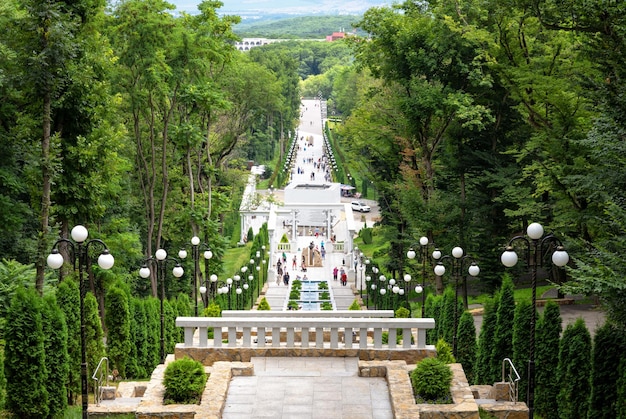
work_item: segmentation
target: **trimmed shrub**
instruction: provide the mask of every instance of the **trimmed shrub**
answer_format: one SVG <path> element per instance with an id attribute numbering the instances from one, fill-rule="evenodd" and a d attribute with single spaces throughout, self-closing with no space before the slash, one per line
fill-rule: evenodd
<path id="1" fill-rule="evenodd" d="M 453 376 L 452 371 L 448 365 L 436 358 L 426 358 L 418 363 L 416 367 L 410 374 L 411 381 L 414 392 L 418 397 L 430 402 L 439 401 L 450 398 L 450 390 Z"/>
<path id="2" fill-rule="evenodd" d="M 437 354 L 437 358 L 441 361 L 446 364 L 455 363 L 456 361 L 452 353 L 451 345 L 443 339 L 439 339 L 435 347 Z"/>
<path id="3" fill-rule="evenodd" d="M 164 378 L 163 383 L 165 387 L 164 404 L 195 404 L 199 403 L 203 391 L 207 380 L 207 376 L 204 370 L 204 366 L 199 362 L 186 357 L 169 363 L 164 373 Z"/>
<path id="4" fill-rule="evenodd" d="M 264 297 L 263 297 L 260 302 L 257 308 L 257 310 L 269 311 L 271 308 L 266 298 Z"/>
<path id="5" fill-rule="evenodd" d="M 348 310 L 353 310 L 360 311 L 361 309 L 361 308 L 360 304 L 359 304 L 357 299 L 355 299 L 348 308 Z"/>
<path id="6" fill-rule="evenodd" d="M 361 228 L 359 235 L 363 241 L 364 244 L 371 244 L 372 242 L 372 228 L 363 228 L 362 230 Z"/>

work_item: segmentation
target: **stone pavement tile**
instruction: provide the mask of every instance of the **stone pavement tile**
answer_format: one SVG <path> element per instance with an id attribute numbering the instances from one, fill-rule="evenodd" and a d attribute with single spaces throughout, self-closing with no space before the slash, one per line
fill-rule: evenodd
<path id="1" fill-rule="evenodd" d="M 371 410 L 372 418 L 373 419 L 393 419 L 394 417 L 391 408 L 379 409 L 375 408 Z"/>
<path id="2" fill-rule="evenodd" d="M 302 415 L 297 417 L 309 416 L 310 417 L 313 411 L 312 404 L 299 404 L 295 405 L 289 404 L 285 404 L 283 407 L 283 417 L 288 417 L 292 415 Z"/>
<path id="3" fill-rule="evenodd" d="M 322 390 L 315 390 L 313 394 L 313 406 L 323 406 L 331 402 L 341 402 L 342 396 L 340 389 L 329 389 L 325 388 Z"/>
<path id="4" fill-rule="evenodd" d="M 371 408 L 369 405 L 353 404 L 348 405 L 344 403 L 342 410 L 342 419 L 367 419 L 372 417 Z"/>
<path id="5" fill-rule="evenodd" d="M 307 406 L 310 408 L 313 402 L 313 394 L 285 394 L 284 400 L 284 407 L 291 406 Z"/>

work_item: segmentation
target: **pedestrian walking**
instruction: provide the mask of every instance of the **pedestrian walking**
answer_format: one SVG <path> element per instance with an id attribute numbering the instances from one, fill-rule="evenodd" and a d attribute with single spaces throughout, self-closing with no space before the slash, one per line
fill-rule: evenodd
<path id="1" fill-rule="evenodd" d="M 338 280 L 338 268 L 335 266 L 333 270 L 333 280 L 336 281 Z"/>

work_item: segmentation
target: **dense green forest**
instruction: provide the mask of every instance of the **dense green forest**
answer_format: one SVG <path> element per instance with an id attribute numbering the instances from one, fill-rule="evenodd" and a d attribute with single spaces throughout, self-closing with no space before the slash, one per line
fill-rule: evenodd
<path id="1" fill-rule="evenodd" d="M 364 31 L 357 31 L 354 24 L 363 16 L 353 15 L 331 15 L 329 16 L 301 16 L 289 18 L 282 18 L 275 20 L 270 20 L 266 19 L 259 21 L 252 20 L 239 23 L 233 29 L 236 34 L 242 37 L 261 37 L 277 39 L 323 39 L 334 32 L 355 32 L 360 35 L 364 35 Z"/>
<path id="2" fill-rule="evenodd" d="M 200 14 L 174 17 L 172 5 L 160 0 L 124 0 L 107 11 L 105 1 L 7 0 L 0 5 L 0 313 L 2 338 L 13 332 L 14 342 L 19 341 L 19 329 L 7 327 L 4 320 L 30 322 L 38 332 L 29 356 L 42 362 L 42 351 L 55 345 L 43 331 L 61 317 L 50 295 L 55 294 L 66 319 L 76 315 L 72 291 L 63 290 L 76 281 L 61 280 L 44 265 L 56 237 L 67 237 L 75 224 L 87 225 L 91 237 L 103 239 L 115 257 L 115 266 L 106 272 L 95 267 L 88 277 L 90 324 L 96 337 L 89 353 L 96 357 L 107 349 L 116 357 L 129 376 L 144 376 L 154 366 L 155 337 L 134 335 L 135 342 L 148 341 L 152 352 L 135 356 L 144 363 L 123 364 L 135 348 L 102 348 L 102 334 L 155 329 L 157 279 L 143 280 L 136 273 L 144 260 L 159 248 L 175 251 L 187 246 L 192 235 L 211 246 L 211 272 L 222 273 L 225 255 L 246 234 L 237 230 L 240 197 L 249 161 L 269 165 L 268 177 L 282 167 L 282 157 L 295 132 L 301 96 L 323 94 L 330 113 L 341 121 L 333 127 L 345 168 L 375 192 L 382 215 L 377 234 L 383 235 L 386 245 L 375 257 L 384 260 L 381 269 L 394 275 L 408 271 L 406 253 L 420 235 L 426 235 L 442 249 L 462 246 L 481 263 L 480 287 L 492 293 L 501 283 L 504 269 L 498 257 L 511 236 L 523 233 L 530 222 L 540 222 L 562 240 L 572 258 L 566 272 L 551 270 L 540 273 L 569 291 L 597 297 L 618 330 L 626 325 L 626 267 L 620 255 L 626 250 L 626 96 L 624 53 L 626 51 L 626 4 L 604 0 L 589 1 L 525 0 L 523 1 L 484 0 L 405 2 L 400 6 L 370 9 L 354 23 L 364 35 L 336 43 L 288 41 L 240 53 L 234 47 L 238 16 L 220 16 L 218 0 L 200 3 Z M 190 280 L 167 283 L 169 317 L 189 311 Z M 133 326 L 116 329 L 116 320 L 104 316 L 109 305 L 126 314 Z M 296 21 L 301 31 L 293 31 L 294 38 L 328 30 Z M 12 374 L 31 361 L 15 358 L 16 352 L 6 351 Z M 75 279 L 71 266 L 61 270 L 61 279 Z M 512 277 L 525 279 L 525 267 L 520 263 Z M 76 390 L 76 379 L 68 391 L 71 403 Z M 168 336 L 168 348 L 176 342 L 175 332 Z M 45 398 L 23 402 L 45 404 Z"/>

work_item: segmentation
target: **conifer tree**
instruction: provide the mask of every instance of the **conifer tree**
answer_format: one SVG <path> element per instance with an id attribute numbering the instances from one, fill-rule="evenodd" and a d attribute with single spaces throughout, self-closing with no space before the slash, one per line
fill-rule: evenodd
<path id="1" fill-rule="evenodd" d="M 106 295 L 105 323 L 107 328 L 107 355 L 112 362 L 113 368 L 117 369 L 120 377 L 127 378 L 127 374 L 126 367 L 131 354 L 131 332 L 130 309 L 127 295 L 122 288 L 116 285 L 112 285 L 109 289 Z"/>
<path id="2" fill-rule="evenodd" d="M 475 380 L 475 376 L 474 372 L 477 355 L 477 349 L 476 330 L 473 317 L 471 313 L 467 311 L 464 311 L 460 318 L 458 326 L 457 349 L 456 361 L 462 364 L 468 383 L 473 383 Z"/>
<path id="3" fill-rule="evenodd" d="M 530 321 L 533 309 L 532 304 L 529 300 L 524 299 L 518 302 L 515 308 L 513 336 L 513 351 L 511 359 L 521 379 L 518 383 L 518 396 L 520 400 L 526 400 L 528 385 L 528 370 L 527 366 L 530 352 L 529 350 L 530 332 Z"/>
<path id="4" fill-rule="evenodd" d="M 20 288 L 16 291 L 7 314 L 5 329 L 5 371 L 7 382 L 7 408 L 17 417 L 26 419 L 47 417 L 49 412 L 48 393 L 45 382 L 49 378 L 46 364 L 45 343 L 42 318 L 42 302 L 33 289 Z"/>
<path id="5" fill-rule="evenodd" d="M 176 299 L 175 309 L 176 309 L 177 316 L 187 317 L 192 315 L 192 304 L 191 300 L 187 294 L 183 293 L 179 293 Z M 184 342 L 184 328 L 177 328 L 178 331 L 177 342 Z"/>
<path id="6" fill-rule="evenodd" d="M 535 359 L 536 363 L 535 378 L 535 409 L 537 413 L 547 419 L 554 417 L 558 411 L 557 399 L 559 390 L 559 383 L 555 378 L 555 372 L 558 368 L 560 339 L 562 328 L 562 320 L 560 314 L 560 309 L 558 305 L 552 301 L 548 301 L 544 309 L 542 316 L 538 320 L 536 332 L 536 348 Z"/>
<path id="7" fill-rule="evenodd" d="M 105 355 L 105 350 L 103 340 L 104 335 L 98 310 L 98 306 L 96 298 L 92 293 L 88 292 L 84 299 L 85 342 L 86 346 L 87 372 L 88 377 L 94 372 L 100 361 Z"/>
<path id="8" fill-rule="evenodd" d="M 66 386 L 68 404 L 75 405 L 81 392 L 80 382 L 81 354 L 80 327 L 80 294 L 77 282 L 68 278 L 59 284 L 56 293 L 58 305 L 64 313 L 68 336 L 67 345 L 69 360 L 69 371 Z"/>
<path id="9" fill-rule="evenodd" d="M 135 360 L 128 365 L 129 369 L 128 374 L 129 378 L 146 378 L 148 375 L 145 368 L 147 355 L 147 332 L 145 305 L 143 304 L 143 300 L 136 298 L 131 298 L 131 333 L 132 345 L 131 356 Z"/>
<path id="10" fill-rule="evenodd" d="M 455 301 L 454 292 L 451 287 L 447 287 L 444 292 L 443 296 L 442 309 L 439 315 L 438 324 L 439 338 L 443 338 L 447 343 L 452 344 L 454 332 L 454 309 Z"/>
<path id="11" fill-rule="evenodd" d="M 489 363 L 490 373 L 490 382 L 501 381 L 501 364 L 503 359 L 513 357 L 513 331 L 515 308 L 513 281 L 507 276 L 503 279 L 503 283 L 500 291 L 498 307 L 495 334 L 493 340 L 493 347 Z"/>
<path id="12" fill-rule="evenodd" d="M 498 298 L 494 297 L 485 301 L 483 308 L 483 321 L 479 337 L 477 360 L 475 372 L 475 384 L 487 384 L 492 385 L 492 375 L 490 366 L 493 341 L 495 334 L 497 319 Z"/>
<path id="13" fill-rule="evenodd" d="M 618 376 L 619 376 L 617 384 L 617 401 L 616 405 L 617 417 L 622 418 L 626 417 L 626 357 L 622 356 L 620 361 L 618 370 L 619 370 Z"/>
<path id="14" fill-rule="evenodd" d="M 4 371 L 4 346 L 0 343 L 0 410 L 3 410 L 5 408 L 6 398 L 6 379 Z"/>
<path id="15" fill-rule="evenodd" d="M 43 320 L 44 342 L 46 357 L 46 365 L 48 373 L 48 377 L 45 383 L 48 394 L 49 413 L 50 417 L 61 417 L 68 405 L 66 385 L 68 381 L 69 371 L 68 338 L 67 327 L 63 312 L 59 307 L 53 295 L 49 295 L 44 300 L 42 315 Z"/>
<path id="16" fill-rule="evenodd" d="M 606 323 L 596 330 L 593 345 L 591 381 L 591 393 L 588 419 L 610 419 L 619 417 L 617 410 L 619 370 L 616 366 L 615 361 L 623 357 L 624 346 L 625 342 L 623 332 L 611 323 Z"/>
<path id="17" fill-rule="evenodd" d="M 147 341 L 147 355 L 145 368 L 148 375 L 150 375 L 154 369 L 160 362 L 160 303 L 158 299 L 150 296 L 148 299 L 144 300 L 146 311 Z"/>
<path id="18" fill-rule="evenodd" d="M 166 355 L 174 353 L 175 346 L 178 340 L 178 332 L 177 328 L 175 324 L 176 315 L 174 307 L 171 300 L 165 300 L 164 303 L 165 325 L 165 347 Z"/>
<path id="19" fill-rule="evenodd" d="M 437 330 L 438 326 L 437 322 L 438 320 L 440 309 L 440 305 L 442 300 L 442 296 L 436 296 L 432 293 L 427 295 L 425 303 L 425 315 L 427 318 L 431 318 L 435 319 L 435 328 L 426 330 L 426 342 L 429 344 L 435 344 L 438 339 L 438 334 Z"/>
<path id="20" fill-rule="evenodd" d="M 578 318 L 574 323 L 567 326 L 564 332 L 560 343 L 559 362 L 557 373 L 557 379 L 560 385 L 560 390 L 557 398 L 559 418 L 564 419 L 577 419 L 587 417 L 589 405 L 589 395 L 591 391 L 591 362 L 591 338 L 582 318 Z"/>

